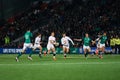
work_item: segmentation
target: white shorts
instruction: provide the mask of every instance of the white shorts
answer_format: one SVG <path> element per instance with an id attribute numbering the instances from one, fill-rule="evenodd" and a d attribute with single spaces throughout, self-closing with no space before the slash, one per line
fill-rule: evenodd
<path id="1" fill-rule="evenodd" d="M 47 46 L 47 50 L 49 50 L 55 48 L 53 44 L 48 44 Z"/>
<path id="2" fill-rule="evenodd" d="M 33 47 L 32 43 L 24 43 L 23 48 L 24 51 L 26 48 L 33 48 Z"/>
<path id="3" fill-rule="evenodd" d="M 87 46 L 83 45 L 83 49 L 90 49 L 90 46 Z"/>
<path id="4" fill-rule="evenodd" d="M 65 48 L 69 49 L 69 45 L 65 46 L 64 44 L 63 47 L 64 48 Z"/>
<path id="5" fill-rule="evenodd" d="M 105 44 L 100 44 L 100 48 L 105 47 Z"/>
<path id="6" fill-rule="evenodd" d="M 36 49 L 36 48 L 40 48 L 41 45 L 39 44 L 34 44 L 33 48 Z"/>

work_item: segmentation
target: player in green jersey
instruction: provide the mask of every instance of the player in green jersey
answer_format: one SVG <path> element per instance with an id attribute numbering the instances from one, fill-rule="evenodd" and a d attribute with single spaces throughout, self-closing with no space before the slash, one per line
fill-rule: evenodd
<path id="1" fill-rule="evenodd" d="M 99 49 L 100 47 L 99 52 L 99 58 L 103 58 L 102 55 L 105 51 L 105 43 L 107 43 L 108 45 L 106 33 L 105 31 L 102 36 L 99 38 L 100 42 L 100 44 Z"/>
<path id="2" fill-rule="evenodd" d="M 83 48 L 85 57 L 87 58 L 87 56 L 90 52 L 91 50 L 90 45 L 91 41 L 92 43 L 96 43 L 92 40 L 91 40 L 88 34 L 89 33 L 86 33 L 84 38 L 82 39 L 75 39 L 73 40 L 79 41 L 83 41 Z"/>
<path id="3" fill-rule="evenodd" d="M 19 61 L 19 57 L 24 53 L 27 48 L 31 48 L 33 47 L 32 42 L 31 44 L 31 39 L 33 36 L 30 30 L 29 28 L 24 35 L 25 41 L 23 47 L 22 52 L 20 52 L 16 58 L 17 63 Z M 32 55 L 32 51 L 31 51 L 28 57 L 29 60 L 32 60 L 31 55 Z M 31 49 L 31 50 L 32 50 L 33 49 Z"/>

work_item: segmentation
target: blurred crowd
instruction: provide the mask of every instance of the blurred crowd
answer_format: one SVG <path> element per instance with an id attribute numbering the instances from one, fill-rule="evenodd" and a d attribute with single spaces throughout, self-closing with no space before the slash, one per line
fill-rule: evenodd
<path id="1" fill-rule="evenodd" d="M 98 35 L 104 33 L 102 32 L 107 32 L 108 40 L 110 40 L 111 36 L 115 37 L 117 36 L 120 38 L 120 14 L 119 8 L 120 10 L 119 1 L 120 0 L 73 0 L 72 2 L 65 0 L 66 1 L 62 0 L 58 1 L 46 1 L 48 2 L 38 1 L 34 2 L 31 6 L 24 11 L 17 14 L 8 19 L 4 25 L 0 27 L 0 38 L 1 40 L 0 47 L 7 47 L 5 46 L 12 47 L 18 47 L 23 42 L 21 39 L 21 42 L 12 42 L 16 39 L 24 35 L 25 32 L 27 28 L 31 28 L 32 32 L 33 31 L 37 29 L 42 35 L 42 40 L 47 43 L 48 37 L 51 31 L 55 31 L 57 40 L 60 41 L 62 32 L 66 32 L 68 36 L 69 36 L 73 39 L 74 38 L 82 38 L 86 32 L 89 33 L 89 34 L 92 39 L 96 39 L 98 36 Z M 6 44 L 5 39 L 7 37 L 9 37 L 9 43 Z"/>

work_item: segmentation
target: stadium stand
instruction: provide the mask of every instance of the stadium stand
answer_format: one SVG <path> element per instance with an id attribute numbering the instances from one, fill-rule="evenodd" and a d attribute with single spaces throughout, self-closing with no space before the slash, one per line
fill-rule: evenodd
<path id="1" fill-rule="evenodd" d="M 77 0 L 73 0 L 73 2 L 72 3 L 65 1 L 57 1 L 45 2 L 39 1 L 35 4 L 33 4 L 28 8 L 24 11 L 15 15 L 8 19 L 4 25 L 0 27 L 0 36 L 1 41 L 0 46 L 3 47 L 21 47 L 21 43 L 24 41 L 20 40 L 19 42 L 14 42 L 14 40 L 15 40 L 23 35 L 26 30 L 26 28 L 28 28 L 30 27 L 33 31 L 37 29 L 38 29 L 38 31 L 42 33 L 43 37 L 43 41 L 47 41 L 48 36 L 51 31 L 55 31 L 56 33 L 57 40 L 59 40 L 61 37 L 61 33 L 63 32 L 67 32 L 68 35 L 72 38 L 81 38 L 83 37 L 85 32 L 88 32 L 92 38 L 93 39 L 95 39 L 99 33 L 106 31 L 109 38 L 110 38 L 111 35 L 115 36 L 116 35 L 120 35 L 120 21 L 119 0 Z M 4 40 L 4 39 L 6 35 L 10 37 L 10 42 L 12 42 L 8 45 L 5 45 Z"/>

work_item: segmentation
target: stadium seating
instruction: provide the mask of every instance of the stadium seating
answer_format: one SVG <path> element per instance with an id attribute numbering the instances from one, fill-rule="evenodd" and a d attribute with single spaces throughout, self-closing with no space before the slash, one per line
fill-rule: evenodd
<path id="1" fill-rule="evenodd" d="M 81 38 L 83 37 L 85 32 L 88 32 L 92 38 L 93 39 L 95 39 L 97 37 L 98 33 L 103 33 L 101 32 L 106 31 L 109 38 L 112 35 L 120 35 L 120 29 L 119 25 L 120 21 L 119 10 L 118 6 L 119 6 L 118 1 L 120 0 L 114 0 L 116 1 L 110 0 L 93 0 L 95 1 L 87 0 L 76 0 L 72 2 L 74 3 L 70 3 L 66 1 L 52 2 L 46 3 L 48 2 L 40 2 L 34 5 L 33 5 L 24 11 L 8 19 L 4 25 L 0 27 L 0 35 L 1 33 L 0 38 L 1 40 L 0 47 L 4 47 L 4 38 L 7 34 L 10 38 L 11 42 L 16 39 L 20 37 L 25 33 L 26 29 L 30 27 L 32 30 L 33 31 L 37 29 L 43 34 L 43 41 L 47 41 L 48 36 L 51 31 L 55 31 L 56 33 L 57 40 L 60 40 L 62 31 L 63 32 L 67 32 L 68 35 L 73 38 Z M 23 43 L 23 41 L 21 41 L 16 43 L 12 43 L 7 47 L 16 47 L 20 46 L 21 43 Z"/>

